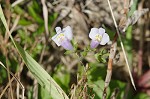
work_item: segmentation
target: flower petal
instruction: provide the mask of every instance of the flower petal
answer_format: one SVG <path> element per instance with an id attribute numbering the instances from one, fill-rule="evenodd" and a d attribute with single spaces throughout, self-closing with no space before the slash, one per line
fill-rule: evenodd
<path id="1" fill-rule="evenodd" d="M 95 40 L 96 33 L 97 35 L 99 32 L 98 28 L 92 28 L 89 34 L 89 37 L 93 40 Z"/>
<path id="2" fill-rule="evenodd" d="M 101 28 L 99 28 L 99 34 L 102 35 L 105 33 L 105 29 Z"/>
<path id="3" fill-rule="evenodd" d="M 72 30 L 70 26 L 65 27 L 67 28 L 63 28 L 63 32 L 65 36 L 68 40 L 72 40 L 73 36 Z"/>
<path id="4" fill-rule="evenodd" d="M 56 27 L 55 30 L 57 34 L 61 32 L 61 27 Z"/>
<path id="5" fill-rule="evenodd" d="M 99 44 L 99 42 L 98 41 L 92 40 L 90 46 L 92 48 L 96 48 Z"/>
<path id="6" fill-rule="evenodd" d="M 71 43 L 68 39 L 66 39 L 61 42 L 61 46 L 65 48 L 67 50 L 73 50 L 73 47 Z"/>
<path id="7" fill-rule="evenodd" d="M 57 38 L 57 36 L 60 34 L 57 34 L 53 36 L 52 39 L 57 45 L 58 46 L 60 46 L 60 44 Z"/>
<path id="8" fill-rule="evenodd" d="M 100 45 L 104 45 L 110 41 L 109 35 L 106 33 L 104 33 L 102 39 L 100 43 Z"/>

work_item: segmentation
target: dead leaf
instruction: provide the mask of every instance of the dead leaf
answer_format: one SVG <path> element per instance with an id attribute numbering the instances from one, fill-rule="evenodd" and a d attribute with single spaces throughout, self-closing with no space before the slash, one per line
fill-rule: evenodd
<path id="1" fill-rule="evenodd" d="M 123 30 L 121 31 L 125 32 L 129 25 L 133 25 L 137 22 L 140 17 L 149 11 L 149 10 L 150 9 L 146 8 L 141 10 L 137 11 L 139 10 L 134 11 L 133 15 L 130 17 L 129 17 Z"/>

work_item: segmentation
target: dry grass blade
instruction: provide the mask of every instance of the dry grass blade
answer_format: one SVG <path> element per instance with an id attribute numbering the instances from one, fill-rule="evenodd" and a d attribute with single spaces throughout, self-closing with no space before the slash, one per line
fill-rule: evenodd
<path id="1" fill-rule="evenodd" d="M 136 90 L 136 89 L 133 78 L 131 73 L 130 68 L 127 57 L 125 51 L 122 41 L 118 27 L 118 26 L 115 19 L 112 9 L 111 4 L 110 6 L 110 2 L 111 1 L 107 0 L 111 13 L 112 19 L 113 17 L 114 24 L 116 28 L 118 36 L 120 41 L 121 47 L 123 51 L 124 57 L 127 65 L 128 71 L 130 76 L 131 82 L 135 90 Z"/>
<path id="2" fill-rule="evenodd" d="M 48 41 L 49 34 L 48 25 L 48 12 L 46 4 L 45 5 L 45 0 L 41 0 L 41 1 L 43 8 L 43 13 L 44 21 L 45 29 L 45 33 L 46 41 Z"/>
<path id="3" fill-rule="evenodd" d="M 22 88 L 22 99 L 24 99 L 24 93 L 25 89 L 23 85 L 18 79 L 19 78 L 15 77 L 15 76 L 11 71 L 10 73 L 1 61 L 0 60 L 0 65 L 5 69 L 6 69 L 9 74 L 13 76 L 18 83 L 19 83 Z M 4 92 L 2 92 L 0 96 L 0 99 L 1 99 L 2 95 L 3 97 Z M 10 82 L 12 82 L 14 80 L 12 79 Z"/>
<path id="4" fill-rule="evenodd" d="M 10 85 L 10 83 L 16 78 L 13 77 L 7 85 L 3 90 L 1 94 L 0 95 L 0 99 L 1 99 L 3 95 L 6 91 Z"/>
<path id="5" fill-rule="evenodd" d="M 10 6 L 13 7 L 14 7 L 20 3 L 24 1 L 25 0 L 17 0 Z"/>
<path id="6" fill-rule="evenodd" d="M 19 21 L 20 17 L 19 14 L 16 18 L 14 23 L 10 31 L 10 34 L 13 32 L 17 25 Z M 7 41 L 9 38 L 9 36 L 6 37 L 8 38 L 4 39 Z"/>
<path id="7" fill-rule="evenodd" d="M 6 54 L 5 53 L 6 59 L 6 67 L 7 65 L 6 69 L 7 67 L 7 72 L 8 78 L 9 88 L 8 92 L 10 92 L 10 95 L 11 99 L 13 99 L 14 95 L 13 97 L 13 92 L 12 83 L 10 81 L 11 79 L 9 71 L 10 73 L 10 69 L 8 65 L 8 59 L 7 54 Z M 7 53 L 7 50 L 6 52 Z M 9 97 L 9 96 L 8 95 L 8 97 Z"/>

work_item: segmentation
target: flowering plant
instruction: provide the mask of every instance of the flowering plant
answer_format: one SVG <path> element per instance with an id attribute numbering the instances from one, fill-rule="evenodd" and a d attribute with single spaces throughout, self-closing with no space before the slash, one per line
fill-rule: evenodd
<path id="1" fill-rule="evenodd" d="M 61 30 L 61 29 L 60 27 L 56 27 L 55 29 L 57 34 L 52 37 L 52 39 L 58 46 L 62 46 L 63 47 L 67 50 L 73 50 L 73 47 L 70 41 L 72 40 L 73 36 L 72 30 L 70 26 L 68 26 L 66 27 Z M 104 45 L 110 41 L 109 35 L 106 33 L 105 34 L 105 29 L 101 28 L 97 29 L 99 28 L 92 28 L 89 34 L 89 36 L 92 40 L 90 46 L 92 48 L 96 48 L 100 43 L 100 45 Z"/>

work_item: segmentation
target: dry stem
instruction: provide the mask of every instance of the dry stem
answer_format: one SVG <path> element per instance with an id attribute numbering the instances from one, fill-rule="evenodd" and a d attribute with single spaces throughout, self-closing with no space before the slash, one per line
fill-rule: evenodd
<path id="1" fill-rule="evenodd" d="M 108 64 L 107 73 L 105 81 L 105 85 L 103 93 L 103 99 L 106 99 L 107 95 L 107 89 L 109 85 L 111 79 L 112 73 L 112 66 L 114 57 L 116 52 L 117 42 L 116 42 L 118 38 L 119 38 L 119 39 L 121 46 L 121 47 L 123 51 L 124 57 L 126 62 L 130 77 L 131 81 L 132 84 L 135 90 L 136 90 L 136 89 L 132 75 L 130 69 L 129 65 L 125 51 L 122 41 L 120 34 L 120 32 L 114 16 L 110 3 L 110 2 L 111 1 L 107 0 L 111 13 L 111 15 L 113 19 L 114 23 L 117 33 L 116 32 L 117 36 L 115 35 L 113 44 L 112 45 L 110 51 L 109 59 Z"/>

